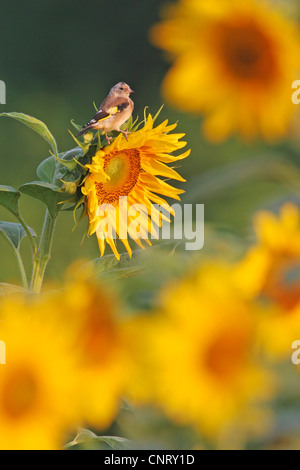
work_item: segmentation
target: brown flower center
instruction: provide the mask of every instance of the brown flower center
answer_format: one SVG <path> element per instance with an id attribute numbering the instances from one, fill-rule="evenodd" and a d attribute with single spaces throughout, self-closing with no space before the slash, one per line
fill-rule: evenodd
<path id="1" fill-rule="evenodd" d="M 104 183 L 96 183 L 96 192 L 99 205 L 102 204 L 117 204 L 120 197 L 128 195 L 136 185 L 141 169 L 141 161 L 139 149 L 125 149 L 125 150 L 113 152 L 104 157 L 105 161 L 103 168 L 105 172 L 111 179 Z"/>
<path id="2" fill-rule="evenodd" d="M 238 18 L 230 23 L 220 23 L 215 29 L 213 33 L 213 40 L 215 43 L 218 57 L 221 58 L 222 68 L 235 79 L 242 82 L 266 85 L 266 83 L 272 82 L 278 73 L 278 65 L 276 59 L 274 47 L 270 37 L 261 29 L 260 25 L 249 19 L 242 18 Z"/>
<path id="3" fill-rule="evenodd" d="M 1 407 L 5 415 L 12 419 L 18 419 L 31 410 L 36 402 L 37 392 L 37 384 L 35 378 L 31 372 L 31 371 L 20 368 L 20 370 L 13 370 L 7 377 L 4 383 L 2 391 Z"/>
<path id="4" fill-rule="evenodd" d="M 239 330 L 235 331 L 225 331 L 216 338 L 208 345 L 205 356 L 205 366 L 210 375 L 219 381 L 225 382 L 229 381 L 242 370 L 247 352 L 247 348 L 249 340 L 248 335 L 245 331 Z"/>
<path id="5" fill-rule="evenodd" d="M 262 290 L 263 295 L 277 303 L 285 309 L 285 311 L 290 312 L 300 301 L 300 260 L 296 258 L 292 258 L 287 255 L 275 261 L 268 275 L 267 280 Z"/>
<path id="6" fill-rule="evenodd" d="M 101 298 L 94 296 L 90 301 L 87 307 L 87 311 L 85 317 L 78 339 L 78 344 L 80 345 L 83 355 L 83 363 L 87 366 L 103 366 L 110 358 L 119 343 L 118 333 L 113 318 L 113 311 L 105 297 Z"/>

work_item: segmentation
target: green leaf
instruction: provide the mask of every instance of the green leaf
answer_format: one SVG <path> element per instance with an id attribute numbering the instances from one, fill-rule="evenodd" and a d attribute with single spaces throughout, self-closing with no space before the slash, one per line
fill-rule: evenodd
<path id="1" fill-rule="evenodd" d="M 52 134 L 49 130 L 47 126 L 41 121 L 35 118 L 25 114 L 14 112 L 9 113 L 1 113 L 0 116 L 13 118 L 17 120 L 30 128 L 36 132 L 42 137 L 50 144 L 53 151 L 56 155 L 58 154 L 57 145 L 55 139 Z"/>
<path id="2" fill-rule="evenodd" d="M 56 216 L 60 209 L 59 202 L 67 200 L 70 196 L 66 193 L 58 192 L 62 189 L 55 185 L 46 182 L 38 181 L 27 183 L 21 186 L 19 190 L 23 193 L 34 198 L 38 199 L 44 203 L 47 207 L 53 219 Z"/>
<path id="3" fill-rule="evenodd" d="M 77 131 L 80 131 L 82 129 L 82 125 L 81 127 L 80 125 L 75 123 L 74 119 L 70 119 L 72 120 L 70 121 L 73 126 L 74 126 Z"/>
<path id="4" fill-rule="evenodd" d="M 88 158 L 83 156 L 82 150 L 78 147 L 59 155 L 58 163 L 57 168 L 56 175 L 57 179 L 70 182 L 79 182 L 81 178 L 87 171 L 84 165 L 88 162 Z M 83 163 L 79 160 L 84 160 Z"/>
<path id="5" fill-rule="evenodd" d="M 133 254 L 131 258 L 130 257 L 127 253 L 124 253 L 120 255 L 120 260 L 119 262 L 115 256 L 116 255 L 106 255 L 101 258 L 98 258 L 91 262 L 95 264 L 95 266 L 97 273 L 101 274 L 100 273 L 109 271 L 115 268 L 119 269 L 121 268 L 125 268 L 134 264 L 139 252 L 140 251 L 135 251 L 137 252 L 133 252 Z"/>
<path id="6" fill-rule="evenodd" d="M 8 242 L 12 245 L 15 250 L 19 250 L 20 246 L 20 244 L 23 238 L 26 237 L 26 233 L 22 225 L 18 223 L 14 223 L 2 221 L 0 221 L 0 232 Z M 36 237 L 36 235 L 33 229 L 29 228 L 30 231 L 33 236 Z"/>
<path id="7" fill-rule="evenodd" d="M 6 283 L 0 283 L 0 295 L 5 295 L 14 293 L 19 292 L 24 292 L 24 288 L 20 286 L 15 285 Z"/>
<path id="8" fill-rule="evenodd" d="M 64 160 L 63 158 L 57 157 L 54 154 L 53 156 L 57 162 L 62 165 L 70 171 L 74 170 L 76 168 L 77 164 L 77 162 L 75 158 L 74 158 L 71 160 Z"/>
<path id="9" fill-rule="evenodd" d="M 76 148 L 71 149 L 63 153 L 59 154 L 59 158 L 60 157 L 65 161 L 73 161 L 74 157 L 76 160 L 80 158 L 79 157 L 83 156 L 83 152 L 81 148 L 80 147 L 76 147 Z"/>
<path id="10" fill-rule="evenodd" d="M 56 169 L 56 162 L 54 157 L 50 156 L 41 162 L 37 169 L 37 175 L 40 179 L 42 181 L 51 184 L 54 178 Z"/>
<path id="11" fill-rule="evenodd" d="M 102 277 L 108 278 L 111 280 L 113 280 L 131 277 L 141 272 L 142 269 L 140 261 L 140 257 L 143 256 L 141 250 L 133 251 L 131 259 L 127 253 L 120 254 L 120 260 L 118 261 L 114 255 L 107 255 L 97 259 L 90 262 L 94 264 L 96 274 Z"/>
<path id="12" fill-rule="evenodd" d="M 155 122 L 159 116 L 161 112 L 164 107 L 164 103 L 157 112 L 153 118 L 153 123 L 155 123 Z"/>
<path id="13" fill-rule="evenodd" d="M 73 441 L 69 443 L 64 447 L 68 448 L 72 448 L 74 446 L 80 445 L 86 448 L 93 448 L 101 450 L 130 450 L 134 449 L 134 445 L 133 441 L 123 438 L 115 436 L 99 436 L 87 429 L 80 428 L 79 432 Z"/>
<path id="14" fill-rule="evenodd" d="M 72 133 L 69 129 L 69 132 L 76 143 L 82 150 L 83 154 L 83 156 L 85 156 L 89 150 L 91 144 L 90 140 L 89 142 L 85 142 L 81 143 Z"/>
<path id="15" fill-rule="evenodd" d="M 20 192 L 12 187 L 8 186 L 0 185 L 0 205 L 4 206 L 5 207 L 9 210 L 15 215 L 18 216 L 19 214 L 18 205 L 18 201 L 21 195 Z"/>

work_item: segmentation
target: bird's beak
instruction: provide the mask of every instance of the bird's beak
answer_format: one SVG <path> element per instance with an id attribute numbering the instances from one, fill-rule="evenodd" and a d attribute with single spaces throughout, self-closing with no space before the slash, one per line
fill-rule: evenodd
<path id="1" fill-rule="evenodd" d="M 133 93 L 135 93 L 133 92 L 135 91 L 130 88 L 129 92 L 130 94 Z"/>

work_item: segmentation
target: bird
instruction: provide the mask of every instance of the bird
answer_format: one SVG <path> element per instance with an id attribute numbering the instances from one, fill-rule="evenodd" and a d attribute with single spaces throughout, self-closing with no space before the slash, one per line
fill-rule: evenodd
<path id="1" fill-rule="evenodd" d="M 126 82 L 120 82 L 112 87 L 108 95 L 102 103 L 96 115 L 86 124 L 85 124 L 77 135 L 79 136 L 83 135 L 91 129 L 99 130 L 104 132 L 108 144 L 110 144 L 111 138 L 106 134 L 115 130 L 123 133 L 127 140 L 128 131 L 121 131 L 120 126 L 128 120 L 132 113 L 134 108 L 134 104 L 129 95 L 134 92 Z"/>

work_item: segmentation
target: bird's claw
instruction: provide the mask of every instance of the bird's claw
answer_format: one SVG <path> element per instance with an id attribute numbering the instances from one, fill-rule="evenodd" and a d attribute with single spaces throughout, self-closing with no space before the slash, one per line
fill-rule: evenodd
<path id="1" fill-rule="evenodd" d="M 105 135 L 108 145 L 110 145 L 112 138 L 108 137 L 108 136 L 105 132 Z"/>
<path id="2" fill-rule="evenodd" d="M 130 131 L 121 131 L 125 137 L 128 142 L 128 137 L 127 139 L 128 134 L 132 134 L 131 133 Z"/>

